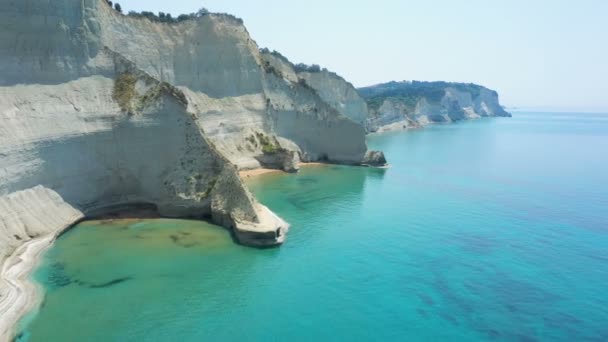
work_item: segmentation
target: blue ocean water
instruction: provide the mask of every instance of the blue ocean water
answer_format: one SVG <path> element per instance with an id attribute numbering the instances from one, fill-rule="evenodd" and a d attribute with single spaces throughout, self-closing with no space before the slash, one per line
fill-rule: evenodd
<path id="1" fill-rule="evenodd" d="M 234 245 L 225 231 L 203 223 L 174 220 L 138 220 L 84 223 L 63 236 L 47 255 L 34 277 L 47 289 L 43 308 L 23 321 L 20 339 L 35 341 L 123 341 L 138 340 L 161 341 L 213 341 L 407 340 L 608 341 L 608 115 L 576 113 L 518 113 L 509 119 L 486 119 L 368 137 L 370 147 L 385 151 L 392 168 L 386 170 L 338 166 L 307 167 L 299 175 L 271 174 L 252 179 L 249 184 L 260 200 L 293 224 L 286 244 L 278 249 L 257 250 Z"/>

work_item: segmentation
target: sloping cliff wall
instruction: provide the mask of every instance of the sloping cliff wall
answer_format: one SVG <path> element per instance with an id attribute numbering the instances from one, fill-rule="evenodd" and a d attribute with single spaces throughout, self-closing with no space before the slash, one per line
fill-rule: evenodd
<path id="1" fill-rule="evenodd" d="M 366 124 L 368 132 L 375 132 L 398 129 L 418 127 L 432 123 L 457 121 L 482 117 L 507 117 L 511 115 L 500 105 L 497 92 L 481 86 L 473 84 L 438 82 L 414 82 L 392 82 L 359 89 L 359 93 L 367 102 L 369 109 L 369 116 Z"/>

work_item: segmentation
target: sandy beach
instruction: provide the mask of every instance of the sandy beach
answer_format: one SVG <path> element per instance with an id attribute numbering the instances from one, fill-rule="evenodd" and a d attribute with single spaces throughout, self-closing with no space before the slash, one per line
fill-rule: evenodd
<path id="1" fill-rule="evenodd" d="M 260 169 L 246 170 L 239 171 L 239 176 L 243 179 L 245 179 L 271 173 L 285 173 L 283 172 L 285 171 L 276 169 L 258 168 Z M 310 163 L 299 163 L 300 167 L 306 167 L 325 166 L 330 165 L 325 163 L 312 162 Z"/>
<path id="2" fill-rule="evenodd" d="M 2 266 L 0 277 L 5 284 L 5 292 L 0 299 L 0 341 L 11 341 L 16 332 L 15 329 L 19 320 L 27 313 L 38 306 L 41 302 L 42 298 L 42 289 L 37 285 L 29 280 L 29 276 L 38 264 L 42 255 L 51 245 L 55 238 L 52 234 L 26 242 L 21 246 L 10 256 L 5 261 Z"/>
<path id="3" fill-rule="evenodd" d="M 239 171 L 239 176 L 243 179 L 254 177 L 266 174 L 273 173 L 277 173 L 284 172 L 281 170 L 273 169 L 259 168 L 261 169 L 245 170 Z"/>

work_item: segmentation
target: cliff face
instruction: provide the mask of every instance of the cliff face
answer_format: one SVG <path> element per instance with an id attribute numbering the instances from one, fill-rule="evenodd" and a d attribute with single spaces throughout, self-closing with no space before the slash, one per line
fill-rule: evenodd
<path id="1" fill-rule="evenodd" d="M 337 110 L 343 115 L 364 126 L 368 116 L 368 110 L 366 102 L 358 93 L 355 87 L 340 76 L 325 69 L 318 72 L 312 72 L 304 71 L 298 73 L 298 77 L 302 79 L 309 85 L 316 90 L 321 98 Z"/>
<path id="2" fill-rule="evenodd" d="M 123 205 L 138 203 L 153 204 L 165 216 L 210 217 L 217 223 L 232 229 L 241 243 L 259 246 L 278 244 L 284 240 L 288 225 L 255 200 L 237 176 L 237 170 L 265 166 L 294 171 L 300 160 L 311 161 L 323 160 L 352 164 L 368 163 L 364 128 L 338 110 L 328 94 L 321 94 L 297 77 L 291 63 L 259 51 L 240 20 L 226 15 L 209 15 L 175 24 L 153 22 L 147 19 L 126 17 L 111 9 L 104 0 L 71 0 L 61 1 L 27 0 L 23 1 L 0 1 L 0 172 L 0 261 L 21 244 L 35 237 L 60 231 L 81 217 L 101 213 Z M 55 219 L 50 221 L 49 197 L 57 204 Z"/>
<path id="3" fill-rule="evenodd" d="M 292 64 L 282 57 L 269 53 L 264 53 L 262 57 L 265 71 L 264 84 L 271 126 L 278 134 L 292 140 L 300 147 L 302 158 L 307 161 L 323 160 L 349 164 L 359 164 L 363 162 L 366 151 L 365 132 L 363 126 L 344 115 L 329 103 L 323 100 L 319 92 L 308 84 L 296 73 Z"/>
<path id="4" fill-rule="evenodd" d="M 304 86 L 296 79 L 285 76 L 294 72 L 290 62 L 272 69 L 269 65 L 283 62 L 274 60 L 273 55 L 261 53 L 240 20 L 224 15 L 211 15 L 173 25 L 162 24 L 113 14 L 100 17 L 102 42 L 109 49 L 118 53 L 158 80 L 168 82 L 183 91 L 188 100 L 188 111 L 195 114 L 199 124 L 221 153 L 240 168 L 273 167 L 284 164 L 285 158 L 299 157 L 307 162 L 325 159 L 332 162 L 357 164 L 361 162 L 367 149 L 364 136 L 358 126 L 336 111 L 313 89 Z M 329 143 L 325 138 L 334 135 L 345 136 L 344 144 Z"/>
<path id="5" fill-rule="evenodd" d="M 366 125 L 368 132 L 378 132 L 390 130 L 419 127 L 432 123 L 448 122 L 485 117 L 492 117 L 497 116 L 506 117 L 510 116 L 499 103 L 498 94 L 494 91 L 479 85 L 471 84 L 440 82 L 392 82 L 359 89 L 359 93 L 367 102 L 369 109 L 369 115 Z"/>

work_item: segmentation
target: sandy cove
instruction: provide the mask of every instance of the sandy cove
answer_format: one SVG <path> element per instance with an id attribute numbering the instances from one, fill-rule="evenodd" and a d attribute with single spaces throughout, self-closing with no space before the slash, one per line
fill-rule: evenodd
<path id="1" fill-rule="evenodd" d="M 50 234 L 28 241 L 16 249 L 14 253 L 3 262 L 0 274 L 0 281 L 4 282 L 6 291 L 0 299 L 0 342 L 11 341 L 14 337 L 19 320 L 26 314 L 37 308 L 43 300 L 43 289 L 37 284 L 30 281 L 29 277 L 40 262 L 43 254 L 53 243 L 57 235 Z M 244 179 L 271 173 L 282 173 L 282 170 L 259 168 L 261 169 L 239 171 L 240 177 Z M 324 163 L 300 163 L 300 167 L 328 166 Z M 117 216 L 107 217 L 107 219 L 115 219 L 123 216 Z"/>
<path id="2" fill-rule="evenodd" d="M 275 173 L 286 173 L 282 170 L 276 169 L 258 168 L 260 169 L 245 170 L 239 171 L 239 174 L 242 179 L 246 179 L 266 174 Z M 305 167 L 326 166 L 331 164 L 315 162 L 311 162 L 309 163 L 300 163 L 299 166 L 301 167 Z"/>

